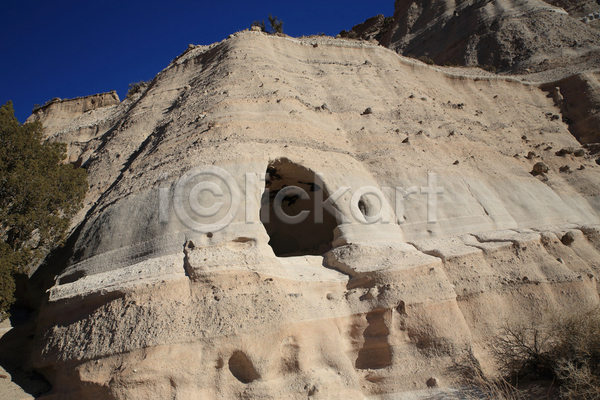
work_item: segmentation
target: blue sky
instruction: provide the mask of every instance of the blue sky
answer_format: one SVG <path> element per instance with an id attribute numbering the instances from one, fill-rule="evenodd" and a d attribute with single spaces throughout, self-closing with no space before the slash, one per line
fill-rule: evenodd
<path id="1" fill-rule="evenodd" d="M 0 104 L 13 100 L 16 117 L 22 122 L 30 115 L 34 104 L 42 104 L 54 97 L 69 98 L 116 90 L 121 100 L 125 97 L 129 83 L 151 79 L 187 48 L 188 44 L 210 44 L 224 39 L 231 33 L 248 28 L 254 20 L 266 20 L 270 12 L 284 21 L 284 33 L 295 36 L 323 33 L 334 36 L 339 32 L 378 14 L 393 15 L 394 0 L 346 1 L 233 1 L 227 2 L 179 0 L 164 1 L 150 0 L 145 1 L 109 0 L 85 1 L 61 0 L 3 1 L 0 9 Z"/>

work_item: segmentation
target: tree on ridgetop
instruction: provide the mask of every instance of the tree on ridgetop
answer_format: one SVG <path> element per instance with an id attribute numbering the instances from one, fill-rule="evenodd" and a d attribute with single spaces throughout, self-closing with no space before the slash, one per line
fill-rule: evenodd
<path id="1" fill-rule="evenodd" d="M 87 181 L 87 172 L 83 169 L 75 169 L 72 165 L 62 163 L 66 156 L 66 145 L 62 143 L 51 143 L 43 140 L 43 125 L 38 121 L 21 125 L 15 117 L 12 101 L 0 107 L 0 321 L 8 315 L 8 309 L 14 300 L 14 273 L 26 273 L 33 264 L 40 261 L 51 250 L 64 243 L 71 218 L 81 209 L 88 186 Z"/>
<path id="2" fill-rule="evenodd" d="M 260 28 L 262 32 L 267 32 L 266 26 L 264 20 L 260 21 L 257 20 L 252 23 L 252 26 L 256 26 Z"/>
<path id="3" fill-rule="evenodd" d="M 268 19 L 271 29 L 270 31 L 267 31 L 266 25 L 264 20 L 260 21 L 254 21 L 251 26 L 256 26 L 260 27 L 262 32 L 265 32 L 273 34 L 276 33 L 283 33 L 283 21 L 278 18 L 277 16 L 273 17 L 272 14 L 269 14 Z"/>
<path id="4" fill-rule="evenodd" d="M 269 14 L 268 18 L 270 26 L 271 26 L 271 33 L 283 33 L 283 21 L 279 20 L 277 16 L 273 17 L 271 16 L 273 15 Z"/>

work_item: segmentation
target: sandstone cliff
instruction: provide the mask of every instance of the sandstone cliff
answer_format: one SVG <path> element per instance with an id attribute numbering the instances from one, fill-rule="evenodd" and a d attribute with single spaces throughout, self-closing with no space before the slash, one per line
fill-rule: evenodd
<path id="1" fill-rule="evenodd" d="M 95 142 L 101 134 L 106 132 L 114 123 L 113 118 L 119 111 L 120 100 L 116 92 L 110 92 L 72 99 L 54 100 L 41 107 L 36 108 L 26 122 L 39 121 L 44 125 L 44 133 L 47 140 L 68 143 L 67 162 L 76 163 L 79 167 L 83 162 L 82 155 L 85 151 L 86 147 Z"/>
<path id="2" fill-rule="evenodd" d="M 468 75 L 432 67 L 367 42 L 319 37 L 299 39 L 271 36 L 258 32 L 242 32 L 211 46 L 193 46 L 157 75 L 146 91 L 120 104 L 96 109 L 95 133 L 89 135 L 79 113 L 60 122 L 49 117 L 43 122 L 60 136 L 70 134 L 73 154 L 85 154 L 91 188 L 68 247 L 33 277 L 50 285 L 38 318 L 34 363 L 54 385 L 46 399 L 247 398 L 381 399 L 424 388 L 433 376 L 442 389 L 454 385 L 457 364 L 470 359 L 492 375 L 496 368 L 489 354 L 489 341 L 507 317 L 536 318 L 545 308 L 599 304 L 597 277 L 600 273 L 600 168 L 596 146 L 582 147 L 563 120 L 569 88 L 565 81 L 533 83 L 472 70 Z M 282 224 L 272 209 L 278 198 L 288 215 L 309 211 L 310 218 L 299 224 Z M 337 196 L 319 223 L 314 222 L 319 197 Z M 229 206 L 210 216 L 201 215 L 218 201 Z M 540 161 L 549 167 L 545 173 L 531 173 Z M 279 198 L 287 186 L 303 189 Z"/>

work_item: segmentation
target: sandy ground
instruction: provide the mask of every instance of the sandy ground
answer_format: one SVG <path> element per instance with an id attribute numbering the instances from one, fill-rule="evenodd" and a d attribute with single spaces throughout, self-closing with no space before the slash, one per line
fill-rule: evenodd
<path id="1" fill-rule="evenodd" d="M 49 384 L 40 376 L 27 371 L 26 368 L 28 358 L 30 353 L 28 347 L 28 339 L 31 334 L 32 323 L 31 320 L 16 317 L 12 319 L 16 321 L 16 327 L 11 326 L 11 321 L 8 319 L 0 323 L 0 400 L 15 400 L 32 399 L 36 396 L 46 392 L 50 389 Z"/>

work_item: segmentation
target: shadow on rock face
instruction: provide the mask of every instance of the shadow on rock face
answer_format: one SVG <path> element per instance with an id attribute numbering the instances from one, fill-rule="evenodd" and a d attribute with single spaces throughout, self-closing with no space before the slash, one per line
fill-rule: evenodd
<path id="1" fill-rule="evenodd" d="M 327 191 L 315 182 L 315 173 L 282 157 L 270 163 L 267 169 L 268 177 L 265 183 L 265 192 L 262 200 L 261 219 L 270 238 L 269 244 L 278 257 L 308 255 L 322 255 L 331 249 L 334 236 L 333 232 L 338 224 L 336 218 L 324 209 L 322 221 L 315 221 L 315 196 L 322 196 L 325 200 L 329 198 Z M 283 219 L 279 213 L 284 213 Z"/>
<path id="2" fill-rule="evenodd" d="M 32 313 L 25 309 L 13 307 L 11 311 L 10 325 L 13 327 L 2 335 L 0 330 L 0 376 L 0 397 L 8 400 L 15 399 L 22 399 L 22 394 L 19 394 L 17 388 L 5 387 L 17 385 L 25 392 L 32 396 L 37 397 L 50 391 L 51 385 L 46 381 L 42 375 L 33 370 L 31 363 L 31 347 L 34 329 L 34 318 Z M 6 321 L 1 325 L 9 327 L 8 321 Z M 8 382 L 12 380 L 12 384 Z"/>

